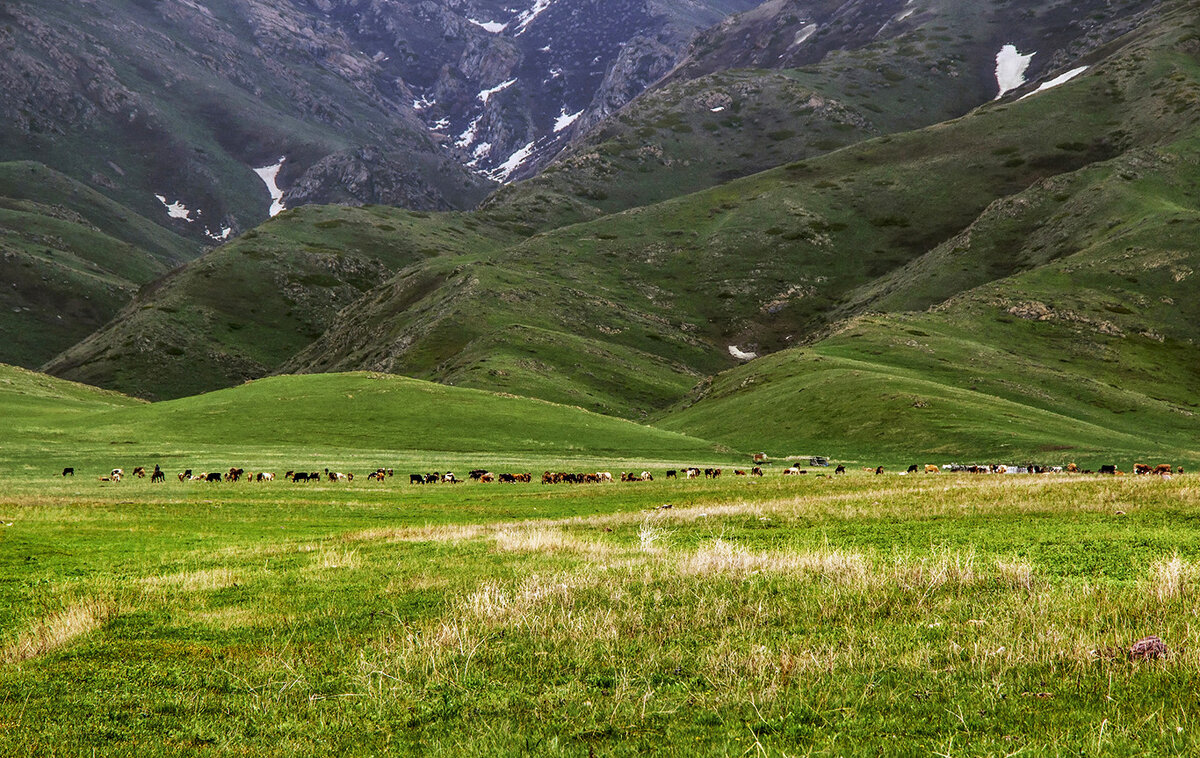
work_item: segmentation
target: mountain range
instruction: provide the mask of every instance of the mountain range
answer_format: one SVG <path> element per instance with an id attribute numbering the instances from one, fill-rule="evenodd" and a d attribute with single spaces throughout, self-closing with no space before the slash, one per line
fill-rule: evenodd
<path id="1" fill-rule="evenodd" d="M 155 399 L 195 394 L 271 374 L 371 370 L 549 400 L 650 423 L 745 450 L 762 447 L 847 454 L 866 448 L 1044 456 L 1080 449 L 1194 449 L 1194 414 L 1200 403 L 1194 287 L 1200 32 L 1195 5 L 1175 2 L 989 3 L 970 8 L 947 2 L 773 2 L 753 8 L 697 4 L 660 27 L 676 34 L 627 105 L 600 84 L 571 93 L 589 101 L 538 96 L 500 115 L 542 125 L 521 133 L 533 157 L 501 176 L 469 146 L 429 152 L 465 177 L 456 201 L 403 209 L 380 204 L 295 206 L 163 276 L 166 268 L 188 258 L 186 234 L 173 247 L 109 233 L 148 262 L 112 284 L 114 293 L 145 285 L 111 322 L 49 359 L 46 372 Z M 499 85 L 535 57 L 523 38 L 545 22 L 543 47 L 566 43 L 565 1 L 519 11 L 459 7 L 488 50 L 519 48 Z M 505 98 L 531 95 L 514 82 L 473 101 L 448 97 L 446 64 L 422 80 L 414 73 L 433 53 L 411 50 L 408 82 L 418 134 L 437 135 L 422 118 L 483 124 Z M 384 7 L 408 4 L 315 2 L 296 6 L 378 31 Z M 480 172 L 511 181 L 469 211 Z M 54 207 L 13 188 L 12 213 Z M 559 138 L 545 128 L 556 109 L 560 118 L 580 113 Z M 62 221 L 107 232 L 80 210 Z M 612 48 L 612 62 L 646 48 L 640 43 Z M 718 19 L 685 47 L 682 30 Z M 22 254 L 61 265 L 29 241 Z M 310 167 L 288 186 L 318 185 Z M 12 164 L 11 172 L 49 171 L 35 164 Z"/>

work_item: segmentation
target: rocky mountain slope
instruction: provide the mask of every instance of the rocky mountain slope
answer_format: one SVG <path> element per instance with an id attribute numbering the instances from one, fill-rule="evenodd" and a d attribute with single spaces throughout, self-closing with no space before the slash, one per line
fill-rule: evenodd
<path id="1" fill-rule="evenodd" d="M 1143 22 L 1159 4 L 1153 0 L 1103 0 L 969 4 L 943 0 L 855 0 L 835 2 L 772 0 L 750 11 L 735 15 L 698 36 L 686 57 L 672 73 L 615 115 L 575 140 L 555 162 L 529 181 L 503 188 L 490 198 L 487 206 L 528 205 L 530 196 L 562 195 L 580 206 L 578 219 L 667 199 L 874 137 L 914 129 L 958 117 L 1001 96 L 1013 99 L 1102 55 L 1102 47 Z"/>
<path id="2" fill-rule="evenodd" d="M 49 3 L 15 0 L 0 6 L 0 150 L 4 158 L 37 160 L 184 235 L 212 243 L 253 227 L 280 208 L 313 203 L 380 203 L 427 210 L 466 209 L 476 204 L 497 181 L 535 168 L 558 151 L 571 134 L 627 102 L 676 64 L 694 32 L 752 4 L 751 0 L 694 0 L 678 4 L 652 0 L 537 0 L 528 8 L 511 8 L 494 0 L 403 2 L 381 0 L 125 0 Z"/>

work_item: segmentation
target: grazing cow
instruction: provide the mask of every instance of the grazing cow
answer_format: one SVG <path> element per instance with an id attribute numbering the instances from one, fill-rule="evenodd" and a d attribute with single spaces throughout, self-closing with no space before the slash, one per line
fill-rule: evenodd
<path id="1" fill-rule="evenodd" d="M 420 474 L 410 474 L 410 484 L 424 484 L 424 476 Z"/>
<path id="2" fill-rule="evenodd" d="M 152 483 L 165 482 L 165 473 L 161 470 L 160 466 L 156 464 L 152 473 L 151 480 Z"/>
<path id="3" fill-rule="evenodd" d="M 767 456 L 765 452 L 762 452 L 753 454 L 752 462 L 757 463 L 766 462 Z"/>
<path id="4" fill-rule="evenodd" d="M 640 477 L 641 481 L 652 481 L 653 479 L 651 472 L 647 471 L 642 471 Z"/>
<path id="5" fill-rule="evenodd" d="M 146 474 L 144 466 L 139 466 L 132 470 L 132 476 L 140 478 L 145 478 Z"/>
<path id="6" fill-rule="evenodd" d="M 1184 474 L 1184 468 L 1180 465 L 1177 470 L 1177 473 L 1181 475 Z"/>
<path id="7" fill-rule="evenodd" d="M 799 475 L 800 470 L 797 466 L 793 466 L 786 469 L 782 472 L 784 476 L 795 475 Z"/>
<path id="8" fill-rule="evenodd" d="M 672 469 L 666 471 L 665 477 L 668 479 L 677 479 L 677 470 Z"/>
<path id="9" fill-rule="evenodd" d="M 1172 473 L 1173 467 L 1169 464 L 1159 464 L 1154 469 L 1153 473 L 1159 475 L 1168 475 Z"/>
<path id="10" fill-rule="evenodd" d="M 911 464 L 906 471 L 907 474 L 916 473 L 918 470 L 918 464 Z"/>
<path id="11" fill-rule="evenodd" d="M 695 467 L 691 467 L 686 470 L 686 476 L 688 479 L 697 478 L 700 476 L 701 470 Z"/>
<path id="12" fill-rule="evenodd" d="M 880 475 L 884 473 L 884 467 L 882 466 L 877 466 L 874 471 L 875 475 Z"/>
<path id="13" fill-rule="evenodd" d="M 275 474 L 271 472 L 261 472 L 257 474 L 256 480 L 259 482 L 265 482 L 274 481 L 275 477 Z"/>
<path id="14" fill-rule="evenodd" d="M 1075 473 L 1079 471 L 1077 464 L 1073 462 L 1067 464 L 1066 471 L 1071 473 Z"/>
<path id="15" fill-rule="evenodd" d="M 720 477 L 722 473 L 722 469 L 718 468 L 714 468 L 716 469 L 713 469 L 712 478 L 718 478 Z"/>
<path id="16" fill-rule="evenodd" d="M 309 474 L 305 472 L 294 472 L 291 477 L 292 483 L 308 482 L 310 478 Z"/>
<path id="17" fill-rule="evenodd" d="M 936 474 L 941 472 L 937 465 L 927 464 L 925 467 L 925 474 L 931 474 L 929 473 Z"/>
<path id="18" fill-rule="evenodd" d="M 839 463 L 835 469 L 835 474 L 845 474 L 846 472 L 845 466 Z"/>
<path id="19" fill-rule="evenodd" d="M 455 475 L 451 472 L 446 472 L 441 478 L 442 483 L 459 483 L 460 480 L 456 479 Z"/>
<path id="20" fill-rule="evenodd" d="M 747 474 L 748 473 L 744 470 L 736 469 L 734 471 L 734 475 L 737 476 L 746 476 Z"/>
<path id="21" fill-rule="evenodd" d="M 1099 469 L 1099 474 L 1116 475 L 1116 469 L 1115 465 L 1101 465 Z"/>
<path id="22" fill-rule="evenodd" d="M 612 474 L 609 472 L 598 472 L 597 476 L 601 482 L 607 482 L 611 483 L 613 480 Z"/>
<path id="23" fill-rule="evenodd" d="M 110 477 L 123 477 L 124 473 L 123 469 L 119 468 L 113 468 L 110 473 Z"/>
<path id="24" fill-rule="evenodd" d="M 756 466 L 751 469 L 751 475 L 756 476 L 762 477 L 764 475 L 763 471 L 761 467 Z"/>
<path id="25" fill-rule="evenodd" d="M 212 472 L 208 473 L 205 479 L 206 482 L 218 482 L 222 481 L 222 474 L 219 472 Z"/>
<path id="26" fill-rule="evenodd" d="M 1134 463 L 1134 473 L 1138 475 L 1142 475 L 1151 473 L 1151 468 L 1149 465 L 1141 463 Z"/>
<path id="27" fill-rule="evenodd" d="M 713 477 L 714 472 L 714 468 L 704 468 L 704 475 L 706 479 Z"/>
<path id="28" fill-rule="evenodd" d="M 472 481 L 477 481 L 481 478 L 483 474 L 488 473 L 487 470 L 481 469 L 477 469 L 469 472 L 468 476 Z"/>
<path id="29" fill-rule="evenodd" d="M 485 483 L 489 483 L 496 482 L 497 478 L 496 475 L 490 472 L 485 472 L 479 477 L 479 481 Z M 542 481 L 545 483 L 545 480 Z"/>
<path id="30" fill-rule="evenodd" d="M 73 477 L 75 472 L 73 467 L 65 467 L 62 472 L 62 476 L 65 477 L 69 475 Z"/>
<path id="31" fill-rule="evenodd" d="M 532 479 L 532 474 L 528 472 L 513 475 L 518 482 L 525 483 L 531 483 Z"/>

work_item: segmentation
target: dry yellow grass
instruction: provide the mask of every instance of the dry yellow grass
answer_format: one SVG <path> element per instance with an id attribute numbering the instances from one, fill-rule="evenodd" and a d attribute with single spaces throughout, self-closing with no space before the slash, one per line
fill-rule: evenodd
<path id="1" fill-rule="evenodd" d="M 101 598 L 88 598 L 74 603 L 39 620 L 0 652 L 0 661 L 12 663 L 30 660 L 67 645 L 77 638 L 99 629 L 105 621 L 117 613 L 118 607 L 114 600 Z"/>

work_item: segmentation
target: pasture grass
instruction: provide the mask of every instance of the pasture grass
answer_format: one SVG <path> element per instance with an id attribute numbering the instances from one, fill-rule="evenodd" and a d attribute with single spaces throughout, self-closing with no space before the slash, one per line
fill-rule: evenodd
<path id="1" fill-rule="evenodd" d="M 39 475 L 0 482 L 0 754 L 365 754 L 992 755 L 1029 754 L 1137 755 L 1195 753 L 1194 694 L 1200 669 L 1196 601 L 1200 586 L 1200 490 L 1193 477 L 868 475 L 860 471 L 844 476 L 765 477 L 574 486 L 502 485 L 413 486 L 400 479 L 334 485 L 149 483 L 149 479 L 110 483 Z M 1164 661 L 1132 662 L 1119 652 L 1149 633 L 1161 636 L 1172 652 Z M 582 469 L 615 468 L 595 459 L 574 461 Z"/>

